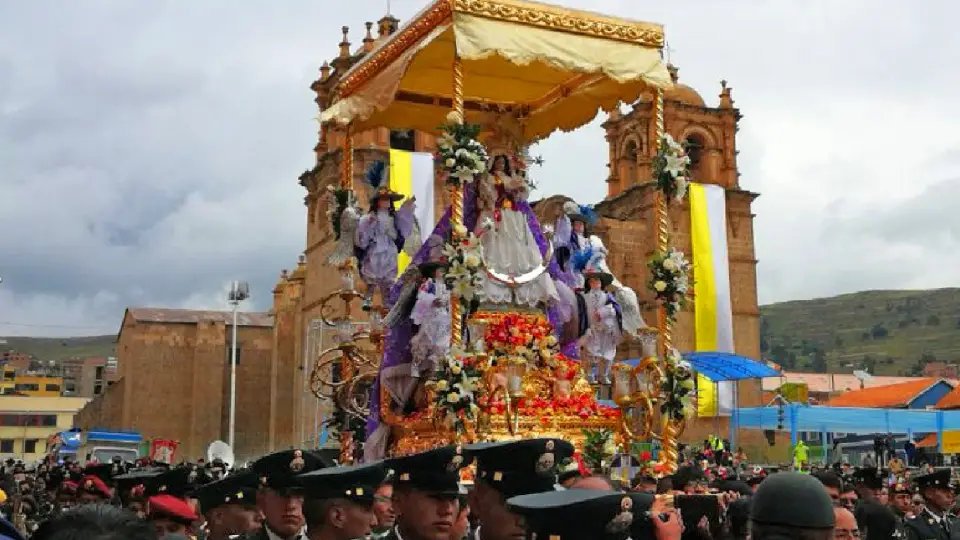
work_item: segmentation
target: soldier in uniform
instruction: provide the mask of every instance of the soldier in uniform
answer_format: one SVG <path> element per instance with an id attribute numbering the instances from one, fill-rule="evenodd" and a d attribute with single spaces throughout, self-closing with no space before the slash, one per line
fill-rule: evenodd
<path id="1" fill-rule="evenodd" d="M 352 540 L 370 535 L 376 522 L 373 506 L 375 492 L 386 476 L 386 469 L 381 462 L 368 464 L 328 468 L 304 474 L 297 478 L 304 491 L 304 512 L 307 528 L 307 536 L 309 540 Z"/>
<path id="2" fill-rule="evenodd" d="M 523 521 L 507 509 L 506 500 L 515 496 L 555 491 L 558 484 L 559 465 L 573 456 L 575 450 L 572 444 L 561 439 L 541 438 L 535 439 L 495 443 L 481 443 L 468 446 L 463 449 L 476 460 L 477 472 L 475 485 L 468 496 L 470 510 L 478 517 L 479 525 L 474 534 L 475 540 L 513 540 L 524 537 Z"/>
<path id="3" fill-rule="evenodd" d="M 146 517 L 146 508 L 147 498 L 146 487 L 147 483 L 162 473 L 162 469 L 147 469 L 143 470 L 133 470 L 121 475 L 114 477 L 118 497 L 122 506 L 142 518 Z"/>
<path id="4" fill-rule="evenodd" d="M 252 470 L 246 469 L 200 487 L 190 495 L 198 501 L 200 510 L 206 521 L 205 534 L 207 540 L 226 540 L 232 536 L 246 533 L 260 528 L 260 512 L 256 505 L 256 494 L 259 478 Z"/>
<path id="5" fill-rule="evenodd" d="M 905 538 L 905 521 L 908 517 L 913 515 L 912 499 L 914 494 L 914 490 L 905 478 L 899 477 L 889 487 L 891 495 L 890 500 L 890 506 L 896 517 L 896 527 L 895 538 Z"/>
<path id="6" fill-rule="evenodd" d="M 960 521 L 950 513 L 956 500 L 949 469 L 943 469 L 938 471 L 918 477 L 916 481 L 919 493 L 924 498 L 924 506 L 918 514 L 905 520 L 905 526 L 906 538 L 912 540 L 960 540 Z"/>
<path id="7" fill-rule="evenodd" d="M 395 528 L 385 538 L 389 540 L 449 540 L 460 509 L 460 498 L 464 491 L 460 485 L 460 469 L 470 464 L 470 457 L 464 454 L 460 446 L 448 445 L 417 454 L 389 459 L 386 464 L 394 473 L 394 504 L 397 516 Z"/>
<path id="8" fill-rule="evenodd" d="M 307 451 L 297 449 L 278 452 L 261 457 L 253 465 L 253 470 L 258 476 L 260 484 L 256 497 L 257 505 L 263 516 L 262 526 L 256 530 L 245 533 L 238 538 L 242 540 L 300 540 L 304 534 L 303 495 L 296 477 L 301 474 L 331 466 L 330 462 L 318 455 Z"/>
<path id="9" fill-rule="evenodd" d="M 192 482 L 191 469 L 187 467 L 176 467 L 145 479 L 143 495 L 147 496 L 145 509 L 146 519 L 153 524 L 158 537 L 169 535 L 182 535 L 189 536 L 194 534 L 194 526 L 199 517 L 187 499 L 187 495 L 191 490 Z"/>
<path id="10" fill-rule="evenodd" d="M 883 487 L 883 480 L 878 469 L 869 467 L 860 469 L 854 473 L 854 481 L 859 500 L 854 510 L 854 514 L 861 532 L 870 537 L 883 538 L 890 538 L 890 536 L 874 536 L 878 534 L 892 535 L 895 529 L 896 519 L 891 509 L 886 505 L 879 502 L 878 496 Z"/>

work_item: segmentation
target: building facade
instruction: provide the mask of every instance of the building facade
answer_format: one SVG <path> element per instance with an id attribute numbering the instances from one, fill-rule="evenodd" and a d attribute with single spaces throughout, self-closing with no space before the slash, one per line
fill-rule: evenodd
<path id="1" fill-rule="evenodd" d="M 136 430 L 145 437 L 178 440 L 183 459 L 196 459 L 205 456 L 208 445 L 215 440 L 228 440 L 230 386 L 231 312 L 130 308 L 125 314 L 118 340 L 118 379 L 78 414 L 77 426 L 86 429 Z M 235 453 L 239 460 L 259 456 L 273 448 L 291 446 L 293 430 L 288 427 L 292 407 L 278 407 L 290 396 L 291 388 L 278 385 L 277 380 L 292 377 L 275 365 L 273 316 L 263 313 L 239 313 Z"/>
<path id="2" fill-rule="evenodd" d="M 101 357 L 80 357 L 61 360 L 64 383 L 64 395 L 92 398 L 104 393 L 110 384 L 115 383 L 118 377 L 116 359 L 112 357 L 113 363 L 110 359 Z"/>
<path id="3" fill-rule="evenodd" d="M 48 397 L 0 396 L 0 456 L 4 459 L 11 457 L 29 462 L 41 459 L 45 455 L 47 439 L 55 434 L 73 428 L 77 413 L 88 403 L 89 399 L 72 397 Z"/>

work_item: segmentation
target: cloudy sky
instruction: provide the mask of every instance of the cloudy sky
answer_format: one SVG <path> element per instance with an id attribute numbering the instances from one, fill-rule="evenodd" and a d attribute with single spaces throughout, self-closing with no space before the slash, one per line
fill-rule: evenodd
<path id="1" fill-rule="evenodd" d="M 288 0 L 112 1 L 0 0 L 0 301 L 0 335 L 79 335 L 116 332 L 125 306 L 218 308 L 228 279 L 247 279 L 254 290 L 253 308 L 266 309 L 279 269 L 291 266 L 304 246 L 305 214 L 297 176 L 311 165 L 317 113 L 309 86 L 323 60 L 335 56 L 342 24 L 351 25 L 353 43 L 360 44 L 362 23 L 382 16 L 387 0 Z M 696 87 L 713 106 L 725 77 L 744 116 L 739 135 L 742 187 L 762 194 L 755 204 L 760 297 L 763 302 L 814 297 L 874 288 L 923 288 L 955 285 L 960 261 L 960 111 L 955 102 L 960 80 L 960 36 L 953 29 L 960 7 L 948 0 L 923 2 L 824 0 L 638 2 L 634 0 L 555 0 L 562 4 L 664 23 L 682 81 Z M 556 136 L 542 146 L 541 194 L 565 193 L 592 203 L 604 197 L 606 146 L 597 122 L 574 133 Z M 420 9 L 426 0 L 393 0 L 392 11 L 403 20 Z"/>

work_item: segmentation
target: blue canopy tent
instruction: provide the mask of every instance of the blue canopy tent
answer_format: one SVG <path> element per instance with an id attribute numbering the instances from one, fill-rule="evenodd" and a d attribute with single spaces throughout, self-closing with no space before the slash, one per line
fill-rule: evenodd
<path id="1" fill-rule="evenodd" d="M 715 383 L 782 376 L 780 371 L 764 363 L 737 354 L 721 352 L 692 352 L 681 355 L 689 363 L 694 371 L 708 378 Z M 735 388 L 734 395 L 734 405 L 731 412 L 729 440 L 732 448 L 736 448 L 736 434 L 740 425 L 739 418 L 738 393 Z M 628 359 L 624 362 L 636 366 L 641 359 Z"/>
<path id="2" fill-rule="evenodd" d="M 812 406 L 799 403 L 783 404 L 783 428 L 790 431 L 792 444 L 796 444 L 799 432 L 834 433 L 838 432 L 862 434 L 883 433 L 905 433 L 912 437 L 914 433 L 937 433 L 938 450 L 942 451 L 942 431 L 960 431 L 960 410 L 946 410 L 863 408 Z M 775 430 L 778 426 L 779 406 L 742 408 L 737 411 L 741 426 L 750 429 Z"/>

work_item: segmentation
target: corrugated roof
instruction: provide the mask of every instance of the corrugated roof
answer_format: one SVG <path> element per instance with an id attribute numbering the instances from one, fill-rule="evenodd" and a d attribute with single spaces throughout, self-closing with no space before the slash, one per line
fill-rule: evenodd
<path id="1" fill-rule="evenodd" d="M 815 373 L 797 372 L 785 372 L 782 377 L 773 377 L 762 379 L 763 391 L 776 391 L 783 383 L 807 384 L 809 393 L 824 393 L 843 392 L 860 389 L 860 381 L 852 374 Z M 924 378 L 918 377 L 874 376 L 864 382 L 864 387 L 869 388 L 915 381 Z"/>
<path id="2" fill-rule="evenodd" d="M 933 378 L 922 378 L 902 383 L 855 390 L 844 393 L 830 400 L 826 405 L 833 407 L 893 408 L 906 406 L 919 395 L 943 379 Z"/>
<path id="3" fill-rule="evenodd" d="M 212 323 L 232 324 L 232 312 L 158 308 L 128 308 L 128 312 L 136 322 L 197 324 L 201 322 Z M 272 327 L 274 318 L 271 314 L 259 312 L 237 312 L 238 326 L 259 327 Z"/>
<path id="4" fill-rule="evenodd" d="M 956 409 L 960 408 L 960 386 L 956 387 L 949 393 L 939 400 L 935 406 L 936 409 Z"/>

